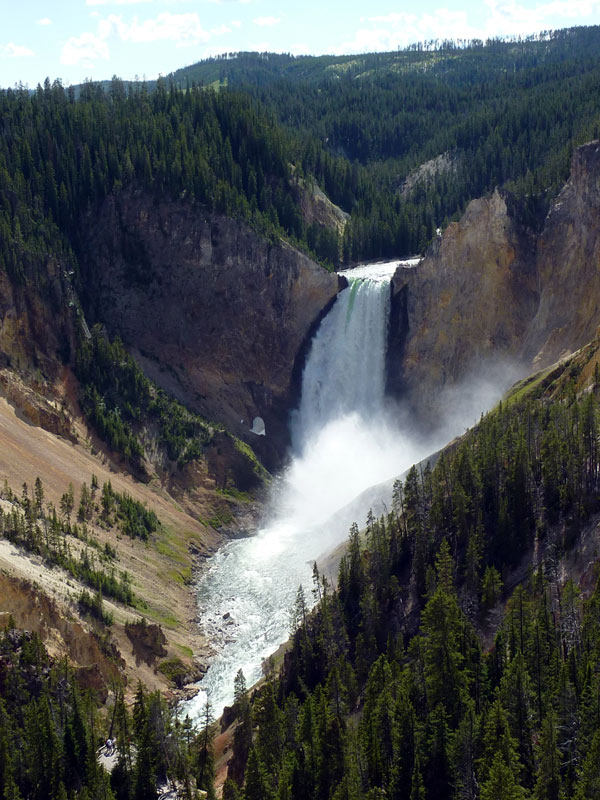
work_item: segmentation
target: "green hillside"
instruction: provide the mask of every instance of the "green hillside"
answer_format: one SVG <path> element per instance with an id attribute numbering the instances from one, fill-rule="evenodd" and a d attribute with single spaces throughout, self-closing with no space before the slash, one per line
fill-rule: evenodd
<path id="1" fill-rule="evenodd" d="M 570 155 L 575 145 L 595 137 L 599 131 L 600 27 L 560 30 L 522 41 L 494 40 L 484 43 L 432 43 L 395 52 L 339 57 L 296 57 L 273 54 L 243 53 L 204 61 L 174 73 L 172 78 L 181 89 L 193 81 L 247 91 L 273 112 L 288 130 L 300 133 L 302 169 L 315 176 L 332 199 L 354 215 L 345 256 L 353 260 L 421 251 L 436 229 L 463 211 L 467 202 L 500 185 L 528 198 L 532 223 L 541 216 L 567 176 Z M 404 179 L 422 163 L 448 153 L 451 168 L 434 174 L 409 192 L 398 194 Z M 351 182 L 344 177 L 341 164 L 352 163 Z"/>
<path id="2" fill-rule="evenodd" d="M 354 525 L 339 572 L 337 592 L 315 568 L 313 592 L 320 602 L 313 614 L 307 614 L 304 590 L 299 589 L 294 616 L 295 632 L 279 678 L 271 674 L 251 702 L 238 696 L 234 759 L 224 797 L 248 800 L 271 797 L 316 798 L 537 798 L 597 798 L 600 736 L 599 632 L 597 570 L 585 578 L 585 596 L 568 571 L 597 551 L 591 538 L 599 516 L 597 341 L 539 392 L 495 409 L 457 444 L 444 452 L 433 470 L 413 468 L 395 487 L 393 511 L 379 519 L 368 518 L 364 538 Z M 244 774 L 245 790 L 237 793 Z"/>

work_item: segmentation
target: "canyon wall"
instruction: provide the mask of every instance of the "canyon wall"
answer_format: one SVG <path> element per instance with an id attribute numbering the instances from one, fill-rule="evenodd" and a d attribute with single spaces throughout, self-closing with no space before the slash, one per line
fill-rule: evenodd
<path id="1" fill-rule="evenodd" d="M 543 231 L 537 242 L 536 270 L 539 287 L 539 301 L 535 316 L 528 327 L 522 350 L 523 357 L 535 367 L 542 367 L 581 347 L 593 338 L 600 323 L 600 141 L 594 141 L 577 149 L 573 155 L 570 178 L 550 209 Z"/>
<path id="2" fill-rule="evenodd" d="M 75 322 L 78 312 L 76 299 L 71 286 L 71 274 L 68 267 L 56 259 L 48 259 L 43 263 L 24 264 L 21 279 L 11 279 L 4 270 L 0 270 L 0 367 L 14 370 L 31 378 L 36 377 L 51 378 L 56 375 L 59 364 L 69 359 L 75 342 Z"/>
<path id="3" fill-rule="evenodd" d="M 251 442 L 269 466 L 278 464 L 288 443 L 287 416 L 298 389 L 295 384 L 305 348 L 316 325 L 339 291 L 339 279 L 281 240 L 271 243 L 235 220 L 203 213 L 188 204 L 154 200 L 144 193 L 131 191 L 105 200 L 98 214 L 85 220 L 81 263 L 86 287 L 83 300 L 89 322 L 101 321 L 112 335 L 119 334 L 138 359 L 147 374 L 193 410 L 222 423 L 235 434 Z M 257 415 L 265 421 L 266 437 L 255 436 L 248 431 Z"/>
<path id="4" fill-rule="evenodd" d="M 470 202 L 461 220 L 451 224 L 431 246 L 416 269 L 399 268 L 394 278 L 388 361 L 388 392 L 404 399 L 426 419 L 439 412 L 445 390 L 466 379 L 491 373 L 500 382 L 505 369 L 507 375 L 525 374 L 548 365 L 585 344 L 594 336 L 600 321 L 600 142 L 593 142 L 574 151 L 570 179 L 552 204 L 541 232 L 529 228 L 523 207 L 509 193 L 497 190 L 490 196 Z"/>

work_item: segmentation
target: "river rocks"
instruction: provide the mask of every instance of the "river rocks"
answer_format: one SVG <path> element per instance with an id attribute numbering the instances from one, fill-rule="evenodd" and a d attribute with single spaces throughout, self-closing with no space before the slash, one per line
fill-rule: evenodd
<path id="1" fill-rule="evenodd" d="M 394 278 L 388 361 L 388 392 L 405 399 L 428 421 L 438 415 L 445 400 L 443 390 L 495 366 L 500 371 L 511 368 L 524 374 L 553 363 L 556 359 L 582 346 L 593 337 L 600 322 L 600 142 L 593 142 L 578 149 L 573 156 L 571 178 L 553 203 L 540 234 L 531 229 L 521 205 L 508 193 L 498 190 L 488 197 L 472 201 L 460 221 L 452 224 L 433 244 L 416 270 L 400 268 Z"/>
<path id="2" fill-rule="evenodd" d="M 90 289 L 85 300 L 91 319 L 104 322 L 112 334 L 118 333 L 137 356 L 147 374 L 197 412 L 225 424 L 228 429 L 248 441 L 271 463 L 277 462 L 287 444 L 287 413 L 294 399 L 299 360 L 314 327 L 339 290 L 339 279 L 284 242 L 269 243 L 236 220 L 208 215 L 184 202 L 155 201 L 145 193 L 130 191 L 105 200 L 98 215 L 85 221 L 84 267 Z M 256 436 L 249 431 L 256 416 L 263 417 L 267 436 Z"/>

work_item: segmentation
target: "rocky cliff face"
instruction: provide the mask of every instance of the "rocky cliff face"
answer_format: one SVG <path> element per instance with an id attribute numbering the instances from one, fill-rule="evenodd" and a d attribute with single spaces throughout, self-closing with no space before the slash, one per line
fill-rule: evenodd
<path id="1" fill-rule="evenodd" d="M 74 342 L 74 321 L 77 309 L 68 274 L 65 266 L 54 260 L 50 260 L 38 270 L 38 275 L 26 274 L 22 282 L 12 281 L 4 271 L 0 271 L 0 368 L 7 368 L 23 374 L 52 379 L 57 373 L 59 364 L 69 358 Z"/>
<path id="2" fill-rule="evenodd" d="M 76 346 L 77 332 L 80 326 L 80 310 L 71 283 L 72 275 L 66 266 L 55 259 L 49 259 L 44 263 L 27 262 L 22 265 L 24 272 L 22 280 L 11 280 L 6 272 L 0 270 L 0 393 L 32 424 L 73 441 L 74 437 L 69 416 L 63 407 L 61 394 L 57 387 L 61 365 L 69 360 Z"/>
<path id="3" fill-rule="evenodd" d="M 103 322 L 112 334 L 118 333 L 138 357 L 148 375 L 192 409 L 227 426 L 235 434 L 250 441 L 268 463 L 276 464 L 287 443 L 287 412 L 294 398 L 294 378 L 306 343 L 314 327 L 338 292 L 338 277 L 325 271 L 304 255 L 284 243 L 271 244 L 237 222 L 221 217 L 204 215 L 184 203 L 156 202 L 143 193 L 130 192 L 106 200 L 96 218 L 86 220 L 83 265 L 88 291 L 84 300 L 89 320 Z M 266 437 L 258 437 L 248 432 L 257 415 L 265 419 Z"/>
<path id="4" fill-rule="evenodd" d="M 544 367 L 587 343 L 593 338 L 600 323 L 600 141 L 595 141 L 576 149 L 572 161 L 570 178 L 552 206 L 543 231 L 537 243 L 536 260 L 536 271 L 540 289 L 539 303 L 534 317 L 529 326 L 523 349 L 523 356 L 536 367 Z"/>
<path id="5" fill-rule="evenodd" d="M 528 228 L 518 203 L 508 193 L 495 191 L 491 196 L 471 202 L 460 222 L 451 224 L 415 270 L 400 269 L 394 277 L 388 370 L 388 391 L 406 398 L 428 416 L 435 411 L 442 390 L 491 365 L 511 362 L 524 374 L 552 363 L 558 358 L 577 349 L 592 338 L 600 322 L 600 142 L 594 142 L 575 151 L 570 179 L 554 202 L 540 235 Z"/>
<path id="6" fill-rule="evenodd" d="M 510 196 L 496 191 L 492 196 L 471 202 L 461 220 L 452 224 L 428 251 L 423 261 L 415 269 L 400 269 L 394 277 L 388 372 L 388 390 L 397 395 L 408 395 L 415 405 L 423 405 L 429 412 L 440 389 L 458 381 L 465 373 L 494 358 L 514 355 L 537 308 L 538 296 L 535 269 L 535 244 L 533 236 L 519 221 L 519 210 Z"/>

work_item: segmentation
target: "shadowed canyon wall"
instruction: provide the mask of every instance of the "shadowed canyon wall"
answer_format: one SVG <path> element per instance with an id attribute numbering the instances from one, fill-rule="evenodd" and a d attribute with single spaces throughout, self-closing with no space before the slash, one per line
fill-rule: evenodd
<path id="1" fill-rule="evenodd" d="M 89 322 L 102 321 L 113 335 L 118 333 L 135 354 L 148 375 L 192 409 L 227 426 L 233 433 L 250 441 L 268 464 L 276 464 L 288 444 L 287 413 L 294 400 L 294 376 L 307 339 L 339 290 L 340 280 L 285 243 L 270 243 L 236 221 L 222 217 L 205 215 L 185 203 L 156 202 L 144 193 L 130 192 L 106 199 L 97 217 L 86 221 L 82 264 L 87 290 L 84 300 Z M 267 435 L 263 438 L 248 433 L 255 415 L 264 418 Z"/>

